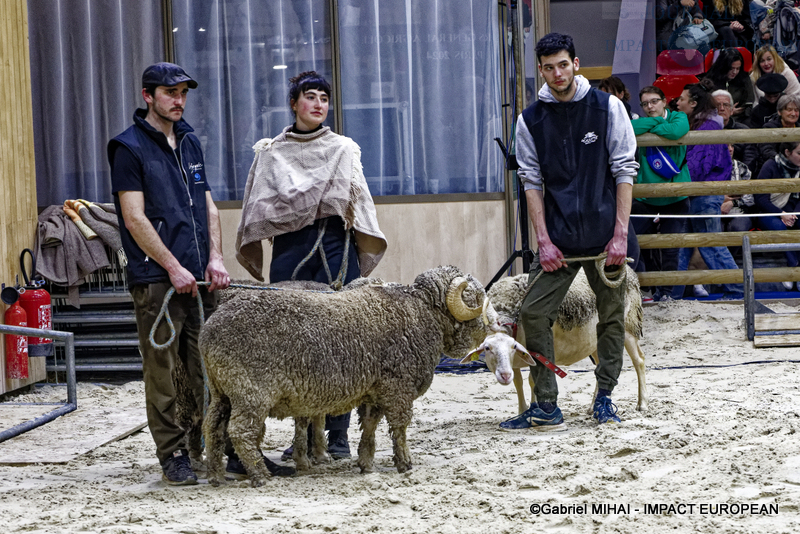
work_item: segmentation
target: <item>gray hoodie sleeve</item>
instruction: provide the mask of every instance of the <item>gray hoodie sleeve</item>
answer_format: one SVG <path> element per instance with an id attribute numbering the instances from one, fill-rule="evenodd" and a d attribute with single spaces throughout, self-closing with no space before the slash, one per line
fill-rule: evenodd
<path id="1" fill-rule="evenodd" d="M 624 105 L 619 99 L 612 95 L 609 100 L 609 117 L 607 129 L 607 139 L 609 154 L 609 164 L 617 185 L 624 183 L 633 184 L 638 173 L 639 165 L 635 160 L 635 155 L 637 147 L 635 136 L 632 125 Z"/>
<path id="2" fill-rule="evenodd" d="M 517 119 L 515 143 L 517 162 L 519 164 L 518 177 L 524 185 L 525 190 L 535 189 L 542 190 L 542 178 L 535 145 L 531 134 L 521 114 Z"/>

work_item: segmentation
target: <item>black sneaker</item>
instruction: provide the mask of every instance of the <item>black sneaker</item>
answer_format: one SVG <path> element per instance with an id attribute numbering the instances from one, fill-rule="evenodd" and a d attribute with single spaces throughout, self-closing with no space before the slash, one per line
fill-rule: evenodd
<path id="1" fill-rule="evenodd" d="M 240 459 L 235 455 L 230 455 L 228 459 L 226 467 L 226 477 L 238 480 L 243 480 L 249 478 L 246 470 Z M 275 463 L 262 454 L 263 461 L 272 476 L 289 477 L 296 475 L 296 469 L 289 466 L 282 466 Z"/>
<path id="2" fill-rule="evenodd" d="M 351 454 L 346 431 L 330 431 L 328 438 L 328 454 L 334 459 L 347 459 L 351 458 Z"/>
<path id="3" fill-rule="evenodd" d="M 197 484 L 197 477 L 191 466 L 191 461 L 187 451 L 179 449 L 173 452 L 171 456 L 163 463 L 162 468 L 163 472 L 162 479 L 169 485 L 175 486 L 186 485 L 193 485 Z"/>

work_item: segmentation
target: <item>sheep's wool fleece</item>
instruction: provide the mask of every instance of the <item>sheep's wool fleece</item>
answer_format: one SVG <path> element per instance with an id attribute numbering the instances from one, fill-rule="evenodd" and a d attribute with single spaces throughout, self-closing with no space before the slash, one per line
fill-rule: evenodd
<path id="1" fill-rule="evenodd" d="M 256 279 L 263 280 L 263 255 L 261 241 L 306 227 L 317 219 L 334 216 L 342 217 L 346 229 L 355 228 L 361 275 L 368 276 L 380 261 L 387 247 L 387 242 L 378 225 L 375 208 L 363 173 L 360 148 L 352 139 L 334 133 L 327 127 L 308 133 L 294 133 L 288 126 L 278 137 L 261 139 L 254 147 L 255 158 L 249 174 L 243 201 L 243 210 L 236 241 L 237 259 Z"/>

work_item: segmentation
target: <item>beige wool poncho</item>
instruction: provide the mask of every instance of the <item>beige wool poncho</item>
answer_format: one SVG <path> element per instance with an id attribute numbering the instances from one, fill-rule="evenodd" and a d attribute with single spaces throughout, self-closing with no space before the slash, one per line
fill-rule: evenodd
<path id="1" fill-rule="evenodd" d="M 299 134 L 291 131 L 291 125 L 274 139 L 264 138 L 254 146 L 255 156 L 247 181 L 243 202 L 243 210 L 236 241 L 237 259 L 255 279 L 263 280 L 263 261 L 262 240 L 298 230 L 311 224 L 317 219 L 333 216 L 341 217 L 347 230 L 354 227 L 361 275 L 368 276 L 380 261 L 387 247 L 386 238 L 379 228 L 375 208 L 363 173 L 360 148 L 352 139 L 334 133 L 327 126 L 310 133 Z"/>

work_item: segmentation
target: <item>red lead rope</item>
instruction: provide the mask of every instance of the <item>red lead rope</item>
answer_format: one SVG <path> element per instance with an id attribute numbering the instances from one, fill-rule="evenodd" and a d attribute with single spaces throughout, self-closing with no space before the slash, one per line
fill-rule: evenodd
<path id="1" fill-rule="evenodd" d="M 562 378 L 566 377 L 566 373 L 561 369 L 553 363 L 546 359 L 541 353 L 535 352 L 527 351 L 529 355 L 530 355 L 546 367 L 552 371 L 557 375 Z"/>
<path id="2" fill-rule="evenodd" d="M 562 378 L 566 377 L 566 373 L 561 369 L 553 363 L 546 359 L 541 353 L 535 352 L 527 351 L 530 356 L 531 356 L 541 363 L 547 368 L 552 371 L 557 375 Z M 512 330 L 512 337 L 516 340 L 517 332 L 517 322 L 511 324 Z"/>

